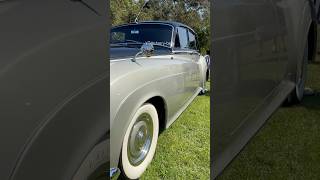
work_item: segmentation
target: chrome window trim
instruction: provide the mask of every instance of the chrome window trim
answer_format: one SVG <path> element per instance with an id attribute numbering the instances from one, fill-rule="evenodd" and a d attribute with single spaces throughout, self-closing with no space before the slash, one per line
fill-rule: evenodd
<path id="1" fill-rule="evenodd" d="M 180 35 L 179 34 L 177 29 L 178 27 L 185 28 L 187 30 L 187 34 L 188 44 L 189 42 L 189 32 L 191 32 L 195 37 L 196 45 L 196 49 L 191 49 L 189 48 L 190 50 L 199 51 L 198 42 L 198 36 L 196 32 L 191 28 L 187 26 L 181 25 L 177 26 L 176 27 L 175 36 Z M 180 47 L 180 49 L 184 49 L 182 48 Z M 174 38 L 175 39 L 177 37 L 174 37 Z"/>
<path id="2" fill-rule="evenodd" d="M 200 54 L 197 50 L 187 49 L 185 50 L 173 50 L 172 53 L 175 54 L 181 53 L 194 54 L 200 55 Z"/>

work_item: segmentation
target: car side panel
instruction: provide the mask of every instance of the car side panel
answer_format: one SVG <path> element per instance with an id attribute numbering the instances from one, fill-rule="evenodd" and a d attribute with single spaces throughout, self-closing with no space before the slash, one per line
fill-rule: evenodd
<path id="1" fill-rule="evenodd" d="M 199 84 L 201 80 L 201 69 L 199 64 L 198 63 L 198 55 L 192 54 L 193 51 L 185 52 L 181 51 L 180 53 L 176 53 L 172 56 L 173 58 L 171 62 L 180 63 L 178 64 L 182 63 L 184 67 L 183 71 L 187 74 L 186 75 L 183 81 L 183 89 L 184 93 L 181 100 L 180 101 L 180 107 L 184 105 L 197 90 L 201 84 Z"/>
<path id="2" fill-rule="evenodd" d="M 276 38 L 278 34 L 277 29 L 278 25 L 275 19 L 275 13 L 270 1 L 258 0 L 243 0 L 235 1 L 228 0 L 224 1 L 217 1 L 217 6 L 221 7 L 214 10 L 215 14 L 221 18 L 215 18 L 215 32 L 213 45 L 215 54 L 213 55 L 214 61 L 222 67 L 213 66 L 216 72 L 222 75 L 218 81 L 213 79 L 216 87 L 214 94 L 219 98 L 226 97 L 222 105 L 216 107 L 222 107 L 218 111 L 224 112 L 223 117 L 223 121 L 219 119 L 219 127 L 216 131 L 220 138 L 224 136 L 224 146 L 227 146 L 227 142 L 233 139 L 233 135 L 241 126 L 245 120 L 256 107 L 263 102 L 264 98 L 279 84 L 281 71 L 276 48 Z"/>
<path id="3" fill-rule="evenodd" d="M 215 25 L 213 46 L 214 50 L 213 59 L 213 79 L 214 87 L 213 98 L 214 102 L 213 111 L 213 137 L 214 141 L 213 148 L 213 173 L 216 177 L 223 169 L 241 149 L 294 88 L 295 78 L 298 63 L 302 58 L 302 56 L 309 26 L 311 22 L 310 7 L 307 0 L 284 1 L 278 0 L 268 1 L 271 3 L 270 10 L 273 14 L 268 17 L 259 9 L 254 9 L 243 1 L 217 1 L 213 8 L 214 14 L 214 18 L 212 21 Z M 261 21 L 262 19 L 266 20 L 251 27 L 257 29 L 256 33 L 262 37 L 262 46 L 258 43 L 257 45 L 259 53 L 247 58 L 244 56 L 256 51 L 254 49 L 246 52 L 245 47 L 249 48 L 249 37 L 248 22 L 257 21 Z M 243 64 L 250 59 L 263 66 L 252 69 L 250 63 Z M 253 11 L 255 15 L 249 16 L 239 15 L 238 12 L 248 12 Z M 252 77 L 252 79 L 246 83 L 244 77 Z M 235 121 L 242 122 L 236 126 L 232 126 Z M 273 19 L 268 19 L 271 17 L 276 17 Z"/>
<path id="4" fill-rule="evenodd" d="M 63 112 L 68 115 L 73 114 L 73 119 L 68 119 L 68 116 L 60 117 L 60 124 L 49 127 L 44 126 L 53 120 L 55 114 L 71 101 L 80 89 L 84 92 L 84 88 L 88 83 L 92 82 L 107 71 L 103 61 L 106 56 L 106 43 L 104 37 L 106 30 L 104 16 L 99 16 L 80 3 L 62 0 L 51 1 L 47 0 L 30 0 L 26 1 L 17 0 L 0 2 L 0 19 L 1 23 L 0 34 L 0 45 L 1 49 L 0 58 L 0 117 L 1 121 L 0 130 L 0 140 L 1 144 L 0 155 L 0 179 L 7 180 L 11 174 L 11 179 L 63 179 L 64 174 L 66 179 L 71 176 L 75 167 L 80 166 L 78 158 L 73 166 L 68 167 L 68 159 L 58 160 L 72 150 L 63 145 L 68 142 L 63 140 L 74 138 L 84 142 L 79 144 L 77 157 L 81 160 L 90 149 L 83 138 L 89 138 L 100 134 L 99 129 L 86 137 L 74 135 L 72 129 L 59 131 L 61 126 L 74 123 L 71 127 L 80 131 L 83 126 L 79 126 L 76 122 L 79 111 Z M 102 94 L 94 94 L 93 100 L 95 96 L 104 97 L 107 86 L 105 77 L 105 86 L 99 86 Z M 101 123 L 101 119 L 94 119 L 90 122 L 95 126 Z M 107 130 L 107 122 L 105 118 L 104 124 L 99 125 Z M 63 151 L 55 151 L 65 148 L 66 154 L 59 154 Z M 101 118 L 106 111 L 98 112 Z M 52 158 L 56 158 L 55 163 L 49 163 Z M 65 164 L 65 169 L 55 167 Z M 106 109 L 106 102 L 99 105 Z M 42 146 L 33 146 L 34 144 L 40 143 L 39 138 Z M 22 165 L 32 163 L 32 166 L 27 167 Z M 17 177 L 12 173 L 22 175 Z M 84 114 L 87 110 L 82 110 Z"/>
<path id="5" fill-rule="evenodd" d="M 312 17 L 313 13 L 308 0 L 300 1 L 297 0 L 289 2 L 284 2 L 280 0 L 272 0 L 276 11 L 278 15 L 277 20 L 279 24 L 278 28 L 280 41 L 279 42 L 279 47 L 284 49 L 284 53 L 286 53 L 288 58 L 288 62 L 280 61 L 283 70 L 283 74 L 281 74 L 281 80 L 286 80 L 291 81 L 295 83 L 296 79 L 296 75 L 297 69 L 301 66 L 304 49 L 308 39 L 308 32 L 313 19 Z M 280 53 L 279 59 L 281 60 L 282 55 Z"/>
<path id="6" fill-rule="evenodd" d="M 51 180 L 61 179 L 70 180 L 76 172 L 89 152 L 102 138 L 106 136 L 108 125 L 106 118 L 107 114 L 106 108 L 108 103 L 105 98 L 100 97 L 105 96 L 107 75 L 106 74 L 88 84 L 76 94 L 65 102 L 61 108 L 54 113 L 53 117 L 44 122 L 31 141 L 23 152 L 12 177 L 13 180 L 36 179 L 46 179 Z M 85 179 L 98 168 L 101 163 L 107 163 L 108 159 L 107 147 L 106 147 L 95 155 L 86 166 L 88 174 L 84 173 L 87 176 L 81 178 Z"/>

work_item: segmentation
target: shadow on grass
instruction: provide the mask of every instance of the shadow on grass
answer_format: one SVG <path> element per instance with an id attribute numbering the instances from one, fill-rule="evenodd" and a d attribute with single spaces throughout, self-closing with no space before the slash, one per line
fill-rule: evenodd
<path id="1" fill-rule="evenodd" d="M 311 95 L 307 95 L 307 96 L 305 95 L 303 100 L 301 104 L 297 105 L 300 106 L 310 109 L 316 110 L 320 110 L 320 90 L 315 90 L 313 94 Z"/>
<path id="2" fill-rule="evenodd" d="M 205 96 L 209 96 L 210 98 L 211 92 L 210 90 L 209 90 L 203 95 Z"/>
<path id="3" fill-rule="evenodd" d="M 304 97 L 304 99 L 301 105 L 302 106 L 303 106 L 309 109 L 320 110 L 320 93 L 319 91 L 314 94 L 316 95 L 308 96 Z"/>
<path id="4" fill-rule="evenodd" d="M 319 59 L 318 61 L 314 61 L 308 63 L 311 64 L 319 65 L 320 63 Z"/>

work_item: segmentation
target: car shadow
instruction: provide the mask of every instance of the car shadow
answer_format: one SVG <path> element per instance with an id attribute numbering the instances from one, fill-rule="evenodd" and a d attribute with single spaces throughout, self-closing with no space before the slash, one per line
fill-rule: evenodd
<path id="1" fill-rule="evenodd" d="M 210 98 L 211 91 L 209 90 L 205 92 L 207 93 L 204 94 L 204 96 L 209 96 Z"/>
<path id="2" fill-rule="evenodd" d="M 316 65 L 320 64 L 320 63 L 319 59 L 318 61 L 309 62 L 309 64 L 316 64 Z"/>
<path id="3" fill-rule="evenodd" d="M 299 105 L 302 106 L 303 106 L 309 109 L 320 110 L 320 92 L 319 90 L 315 90 L 313 95 L 305 96 L 301 104 Z"/>

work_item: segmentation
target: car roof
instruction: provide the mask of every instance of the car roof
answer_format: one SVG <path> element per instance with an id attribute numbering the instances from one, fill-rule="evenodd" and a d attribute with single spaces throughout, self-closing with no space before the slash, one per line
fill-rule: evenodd
<path id="1" fill-rule="evenodd" d="M 191 30 L 195 33 L 195 31 L 190 27 L 182 23 L 174 21 L 139 21 L 141 22 L 133 23 L 122 24 L 120 25 L 112 27 L 114 28 L 119 27 L 127 25 L 143 24 L 165 24 L 170 25 L 176 28 L 177 27 L 185 27 Z"/>

